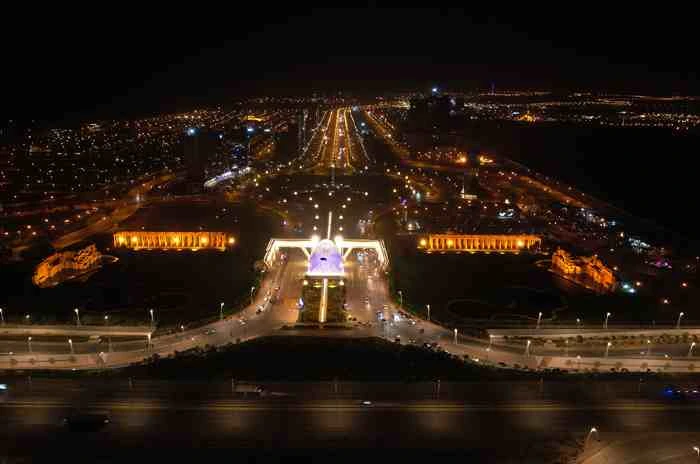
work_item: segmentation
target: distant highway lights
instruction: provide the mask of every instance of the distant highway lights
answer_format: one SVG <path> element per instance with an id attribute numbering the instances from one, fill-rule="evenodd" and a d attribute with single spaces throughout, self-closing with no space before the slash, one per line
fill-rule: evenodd
<path id="1" fill-rule="evenodd" d="M 542 312 L 539 312 L 538 315 L 538 317 L 536 325 L 536 329 L 539 329 L 540 327 L 542 315 Z"/>
<path id="2" fill-rule="evenodd" d="M 676 329 L 680 329 L 681 320 L 684 315 L 684 312 L 680 312 L 677 319 Z"/>
<path id="3" fill-rule="evenodd" d="M 220 305 L 220 320 L 223 320 L 223 312 L 224 302 L 221 302 Z"/>
<path id="4" fill-rule="evenodd" d="M 76 325 L 79 326 L 81 325 L 79 313 L 79 309 L 78 308 L 74 308 L 74 312 L 76 315 Z"/>
<path id="5" fill-rule="evenodd" d="M 610 311 L 609 313 L 608 311 L 605 316 L 603 328 L 606 329 L 608 328 L 608 320 L 611 315 Z"/>
<path id="6" fill-rule="evenodd" d="M 530 354 L 530 352 L 531 340 L 527 340 L 526 345 L 525 352 L 525 356 L 529 356 Z"/>
<path id="7" fill-rule="evenodd" d="M 608 341 L 606 346 L 605 355 L 606 359 L 609 355 L 609 350 L 612 345 L 612 342 Z"/>
<path id="8" fill-rule="evenodd" d="M 68 341 L 71 355 L 72 354 L 74 354 L 74 349 L 72 339 L 69 338 Z"/>
<path id="9" fill-rule="evenodd" d="M 690 345 L 688 353 L 688 357 L 692 357 L 693 353 L 693 348 L 695 347 L 696 343 L 697 342 L 692 342 Z"/>

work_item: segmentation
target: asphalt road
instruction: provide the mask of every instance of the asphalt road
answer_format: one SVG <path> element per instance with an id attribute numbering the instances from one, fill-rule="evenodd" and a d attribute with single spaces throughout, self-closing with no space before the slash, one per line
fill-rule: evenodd
<path id="1" fill-rule="evenodd" d="M 225 450 L 250 455 L 306 454 L 314 456 L 334 451 L 372 453 L 395 452 L 397 458 L 414 453 L 454 453 L 481 458 L 481 462 L 544 462 L 537 457 L 571 438 L 583 438 L 592 425 L 598 428 L 601 440 L 614 433 L 632 435 L 650 430 L 666 430 L 667 437 L 700 436 L 700 405 L 665 403 L 658 396 L 663 384 L 643 384 L 638 393 L 636 382 L 564 382 L 558 383 L 510 382 L 449 384 L 423 383 L 314 383 L 266 384 L 270 397 L 246 398 L 234 395 L 228 382 L 177 383 L 135 380 L 130 384 L 122 379 L 49 380 L 18 378 L 9 383 L 10 389 L 0 402 L 3 425 L 0 429 L 3 456 L 11 462 L 18 458 L 46 459 L 59 452 L 79 449 L 82 460 L 119 459 L 141 456 L 212 456 Z M 70 432 L 61 425 L 62 418 L 75 410 L 108 412 L 112 423 L 96 432 Z"/>

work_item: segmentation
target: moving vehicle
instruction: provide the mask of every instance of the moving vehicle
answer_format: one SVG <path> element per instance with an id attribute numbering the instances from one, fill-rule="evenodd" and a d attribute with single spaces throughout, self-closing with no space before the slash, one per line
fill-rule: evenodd
<path id="1" fill-rule="evenodd" d="M 664 388 L 663 393 L 664 397 L 673 400 L 700 400 L 700 387 L 695 386 L 693 387 L 683 387 L 675 385 L 669 385 Z"/>
<path id="2" fill-rule="evenodd" d="M 110 418 L 108 414 L 103 412 L 77 412 L 66 416 L 63 420 L 63 425 L 68 429 L 74 431 L 97 431 L 107 426 L 110 422 Z"/>

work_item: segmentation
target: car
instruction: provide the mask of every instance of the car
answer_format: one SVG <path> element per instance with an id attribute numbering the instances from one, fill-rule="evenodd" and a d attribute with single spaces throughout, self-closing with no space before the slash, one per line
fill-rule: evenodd
<path id="1" fill-rule="evenodd" d="M 74 431 L 97 431 L 107 426 L 111 421 L 109 416 L 107 413 L 97 412 L 77 412 L 66 416 L 63 420 L 63 425 L 68 429 Z"/>
<path id="2" fill-rule="evenodd" d="M 674 385 L 668 385 L 663 389 L 663 394 L 666 398 L 674 400 L 700 400 L 700 388 L 696 387 L 682 387 Z"/>

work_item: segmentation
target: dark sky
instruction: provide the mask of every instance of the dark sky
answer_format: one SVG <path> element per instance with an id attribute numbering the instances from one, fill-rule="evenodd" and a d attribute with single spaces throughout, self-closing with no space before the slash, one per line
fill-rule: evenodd
<path id="1" fill-rule="evenodd" d="M 365 92 L 426 87 L 434 83 L 452 89 L 487 88 L 493 81 L 498 88 L 594 89 L 662 94 L 699 93 L 697 43 L 692 14 L 685 14 L 677 8 L 665 12 L 660 4 L 647 13 L 613 12 L 607 7 L 572 4 L 505 14 L 480 15 L 469 9 L 315 9 L 295 6 L 293 11 L 262 2 L 258 10 L 236 4 L 206 5 L 200 2 L 147 11 L 144 5 L 109 4 L 93 10 L 43 6 L 3 15 L 8 25 L 3 34 L 3 111 L 9 117 L 59 120 L 72 117 L 115 116 L 187 107 L 242 95 L 308 93 L 316 90 Z"/>

